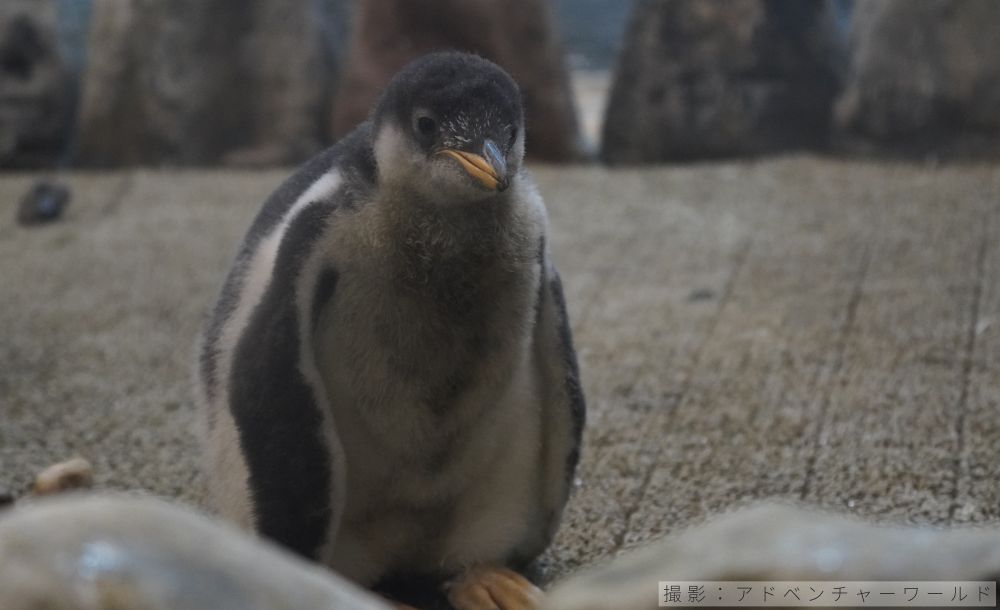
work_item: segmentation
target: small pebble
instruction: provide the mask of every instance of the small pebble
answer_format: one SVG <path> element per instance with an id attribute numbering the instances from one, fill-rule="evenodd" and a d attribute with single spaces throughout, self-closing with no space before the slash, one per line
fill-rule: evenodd
<path id="1" fill-rule="evenodd" d="M 20 225 L 27 226 L 36 225 L 51 222 L 59 218 L 70 199 L 70 193 L 68 188 L 57 183 L 42 180 L 35 183 L 31 190 L 22 198 L 18 211 L 17 219 Z"/>
<path id="2" fill-rule="evenodd" d="M 91 465 L 87 460 L 78 457 L 67 461 L 51 465 L 38 474 L 34 482 L 33 491 L 34 495 L 48 495 L 71 490 L 91 487 L 93 478 Z"/>

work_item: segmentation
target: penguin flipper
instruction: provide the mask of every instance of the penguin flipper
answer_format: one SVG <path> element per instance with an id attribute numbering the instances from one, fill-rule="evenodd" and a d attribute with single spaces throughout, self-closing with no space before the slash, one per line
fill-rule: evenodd
<path id="1" fill-rule="evenodd" d="M 549 537 L 553 535 L 570 492 L 579 458 L 586 413 L 586 405 L 560 276 L 543 249 L 535 334 L 536 355 L 542 367 L 543 390 L 543 409 L 546 485 L 545 507 L 551 516 L 548 531 Z"/>
<path id="2" fill-rule="evenodd" d="M 229 379 L 229 408 L 239 432 L 239 440 L 247 468 L 249 489 L 255 531 L 308 558 L 319 559 L 336 530 L 343 507 L 344 454 L 336 435 L 324 385 L 316 364 L 313 338 L 318 310 L 334 293 L 337 276 L 324 259 L 317 244 L 325 235 L 337 205 L 328 198 L 305 204 L 287 222 L 280 239 L 268 284 L 235 345 Z"/>

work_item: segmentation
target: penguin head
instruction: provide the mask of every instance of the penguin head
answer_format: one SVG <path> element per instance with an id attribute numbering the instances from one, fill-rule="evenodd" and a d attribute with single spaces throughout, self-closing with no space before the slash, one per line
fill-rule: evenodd
<path id="1" fill-rule="evenodd" d="M 492 62 L 471 54 L 447 52 L 426 55 L 410 63 L 391 80 L 374 111 L 374 150 L 380 183 L 419 195 L 423 199 L 444 205 L 479 202 L 501 198 L 518 175 L 524 154 L 524 122 L 520 90 L 508 74 Z"/>

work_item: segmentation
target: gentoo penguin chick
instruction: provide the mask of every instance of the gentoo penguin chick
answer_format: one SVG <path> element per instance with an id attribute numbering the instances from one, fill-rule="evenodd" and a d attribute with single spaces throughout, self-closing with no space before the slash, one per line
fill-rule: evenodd
<path id="1" fill-rule="evenodd" d="M 519 89 L 498 66 L 471 54 L 445 53 L 426 56 L 410 64 L 391 81 L 369 120 L 336 145 L 308 162 L 269 198 L 248 232 L 203 335 L 196 385 L 207 416 L 207 473 L 211 492 L 222 515 L 368 587 L 385 578 L 416 576 L 440 579 L 452 605 L 461 610 L 533 608 L 538 590 L 514 570 L 527 564 L 550 543 L 566 501 L 577 462 L 585 409 L 560 281 L 548 252 L 544 204 L 522 163 L 525 133 Z"/>

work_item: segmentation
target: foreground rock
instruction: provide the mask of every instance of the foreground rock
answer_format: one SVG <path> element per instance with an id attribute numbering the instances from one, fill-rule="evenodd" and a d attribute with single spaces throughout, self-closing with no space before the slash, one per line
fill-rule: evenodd
<path id="1" fill-rule="evenodd" d="M 651 610 L 657 607 L 657 581 L 697 581 L 756 580 L 869 581 L 996 580 L 1000 574 L 1000 530 L 980 528 L 945 530 L 928 527 L 883 527 L 850 518 L 789 506 L 765 504 L 726 515 L 617 559 L 607 566 L 568 580 L 552 591 L 545 610 Z"/>
<path id="2" fill-rule="evenodd" d="M 853 13 L 851 66 L 844 92 L 837 103 L 836 118 L 841 137 L 840 142 L 848 151 L 936 157 L 1000 156 L 1000 23 L 1000 3 L 993 0 L 858 0 Z"/>
<path id="3" fill-rule="evenodd" d="M 6 610 L 95 610 L 109 608 L 120 610 L 269 610 L 336 608 L 343 610 L 390 610 L 386 604 L 330 572 L 304 562 L 280 550 L 194 512 L 153 499 L 118 497 L 87 497 L 68 495 L 10 509 L 0 519 L 0 606 Z"/>
<path id="4" fill-rule="evenodd" d="M 506 2 L 451 0 L 359 0 L 354 30 L 333 110 L 333 137 L 340 138 L 365 119 L 381 91 L 395 73 L 411 60 L 429 52 L 450 49 L 477 53 L 504 67 L 520 85 L 524 96 L 528 138 L 528 154 L 538 159 L 564 161 L 576 158 L 580 150 L 577 121 L 561 47 L 556 38 L 550 6 L 546 0 L 514 0 Z"/>
<path id="5" fill-rule="evenodd" d="M 265 165 L 296 162 L 317 151 L 323 137 L 326 101 L 332 77 L 310 1 L 244 0 L 95 0 L 80 114 L 79 164 L 93 166 L 144 164 L 209 164 L 227 160 L 246 164 Z"/>
<path id="6" fill-rule="evenodd" d="M 99 610 L 191 610 L 209 608 L 224 610 L 260 610 L 337 608 L 341 610 L 388 610 L 388 605 L 335 574 L 188 509 L 149 498 L 120 496 L 84 496 L 72 494 L 23 504 L 0 515 L 0 607 L 9 610 Z M 923 527 L 882 527 L 849 518 L 788 506 L 764 504 L 725 516 L 626 555 L 608 565 L 562 582 L 542 603 L 542 610 L 650 610 L 657 607 L 657 581 L 741 580 L 780 581 L 996 580 L 1000 572 L 1000 531 L 981 528 L 945 530 Z"/>
<path id="7" fill-rule="evenodd" d="M 827 145 L 832 102 L 838 88 L 838 37 L 829 3 L 822 0 L 640 0 L 634 7 L 606 113 L 602 157 L 610 163 L 648 163 L 761 154 L 803 148 L 821 148 Z"/>
<path id="8" fill-rule="evenodd" d="M 55 2 L 44 0 L 4 0 L 0 5 L 0 168 L 42 167 L 54 164 L 64 149 L 72 116 L 74 88 L 71 73 L 58 53 L 55 30 Z"/>

